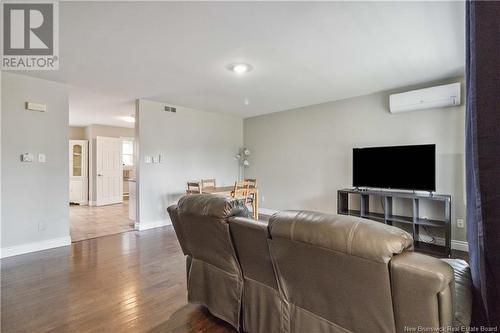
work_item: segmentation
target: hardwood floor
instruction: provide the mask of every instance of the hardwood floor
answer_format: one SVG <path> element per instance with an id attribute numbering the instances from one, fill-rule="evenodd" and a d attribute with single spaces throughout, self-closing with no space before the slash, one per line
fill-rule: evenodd
<path id="1" fill-rule="evenodd" d="M 185 261 L 172 226 L 138 232 L 134 231 L 77 242 L 69 246 L 9 258 L 1 259 L 1 332 L 176 332 L 210 332 L 223 333 L 236 332 L 230 325 L 212 316 L 202 307 L 186 304 Z M 262 216 L 263 220 L 267 220 L 268 216 Z M 459 257 L 464 253 L 454 253 Z"/>
<path id="2" fill-rule="evenodd" d="M 200 307 L 186 304 L 185 260 L 177 241 L 173 228 L 169 226 L 140 232 L 134 231 L 73 243 L 71 246 L 8 258 L 1 259 L 1 332 L 185 332 L 236 332 L 228 324 L 212 316 Z"/>
<path id="3" fill-rule="evenodd" d="M 133 221 L 128 218 L 128 200 L 124 200 L 123 204 L 117 204 L 97 207 L 93 206 L 88 206 L 70 205 L 70 233 L 72 241 L 73 242 L 114 234 L 130 231 L 134 229 Z"/>

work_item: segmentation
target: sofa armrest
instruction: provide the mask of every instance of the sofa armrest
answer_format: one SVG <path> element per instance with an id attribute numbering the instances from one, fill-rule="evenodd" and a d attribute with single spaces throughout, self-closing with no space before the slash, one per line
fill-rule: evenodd
<path id="1" fill-rule="evenodd" d="M 181 248 L 184 255 L 190 255 L 190 253 L 188 243 L 188 239 L 185 235 L 178 213 L 178 206 L 176 205 L 172 205 L 167 208 L 167 210 L 171 220 L 179 243 Z"/>
<path id="2" fill-rule="evenodd" d="M 454 304 L 455 313 L 454 314 L 454 327 L 467 327 L 470 325 L 472 309 L 472 281 L 470 267 L 464 260 L 456 259 L 440 259 L 449 264 L 452 268 L 454 272 L 455 283 Z"/>
<path id="3" fill-rule="evenodd" d="M 406 252 L 399 255 L 394 256 L 390 262 L 391 284 L 395 320 L 397 332 L 407 332 L 409 328 L 418 328 L 435 329 L 448 327 L 453 325 L 454 313 L 453 303 L 454 293 L 454 272 L 450 265 L 439 259 L 413 252 Z"/>

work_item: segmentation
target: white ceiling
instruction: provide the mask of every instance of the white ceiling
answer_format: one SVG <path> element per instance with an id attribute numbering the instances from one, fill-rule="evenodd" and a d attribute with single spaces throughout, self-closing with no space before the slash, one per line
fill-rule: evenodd
<path id="1" fill-rule="evenodd" d="M 126 126 L 130 125 L 117 118 L 134 113 L 134 98 L 145 98 L 203 110 L 233 114 L 246 117 L 355 96 L 463 75 L 464 69 L 464 2 L 177 2 L 60 2 L 60 71 L 22 73 L 70 84 L 70 123 L 75 126 L 95 123 Z M 243 76 L 227 71 L 227 64 L 245 61 L 253 66 L 253 71 Z M 244 103 L 245 97 L 249 100 L 249 106 Z"/>

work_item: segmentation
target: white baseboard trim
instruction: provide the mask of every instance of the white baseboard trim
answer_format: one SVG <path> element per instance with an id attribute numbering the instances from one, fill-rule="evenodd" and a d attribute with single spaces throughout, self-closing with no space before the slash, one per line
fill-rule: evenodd
<path id="1" fill-rule="evenodd" d="M 457 250 L 468 252 L 469 250 L 468 242 L 464 241 L 455 240 L 451 240 L 451 248 Z M 444 244 L 444 239 L 443 242 Z"/>
<path id="2" fill-rule="evenodd" d="M 468 242 L 464 241 L 455 240 L 451 240 L 451 248 L 455 250 L 463 251 L 464 252 L 468 252 Z M 440 237 L 434 237 L 434 242 L 431 244 L 435 244 L 441 246 L 445 246 L 445 239 Z M 424 235 L 420 235 L 419 240 L 420 241 L 428 243 L 431 243 L 432 239 L 430 236 Z"/>
<path id="3" fill-rule="evenodd" d="M 29 243 L 14 246 L 6 247 L 1 249 L 0 257 L 5 258 L 18 255 L 34 252 L 45 250 L 53 248 L 71 245 L 71 236 L 64 236 L 66 237 L 61 237 L 47 240 Z"/>
<path id="4" fill-rule="evenodd" d="M 94 201 L 88 201 L 88 205 L 91 206 L 96 206 L 96 202 Z"/>
<path id="5" fill-rule="evenodd" d="M 275 213 L 279 211 L 271 209 L 264 208 L 260 208 L 258 209 L 259 213 L 260 214 L 269 215 L 273 215 Z"/>
<path id="6" fill-rule="evenodd" d="M 134 225 L 135 230 L 141 231 L 154 228 L 166 226 L 173 224 L 169 218 L 168 219 L 156 221 L 148 222 L 135 222 Z"/>

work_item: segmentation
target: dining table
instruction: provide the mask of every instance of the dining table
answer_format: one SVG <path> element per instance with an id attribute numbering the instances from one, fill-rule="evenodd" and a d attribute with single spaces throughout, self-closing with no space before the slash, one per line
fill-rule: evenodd
<path id="1" fill-rule="evenodd" d="M 218 187 L 212 187 L 202 188 L 201 191 L 203 193 L 220 195 L 232 197 L 232 193 L 234 190 L 234 186 L 222 186 Z M 254 200 L 252 201 L 252 205 L 253 215 L 254 219 L 258 220 L 259 215 L 258 212 L 259 204 L 258 206 L 259 199 L 258 188 L 256 187 L 251 187 L 253 188 L 249 188 L 249 194 L 254 196 Z"/>

